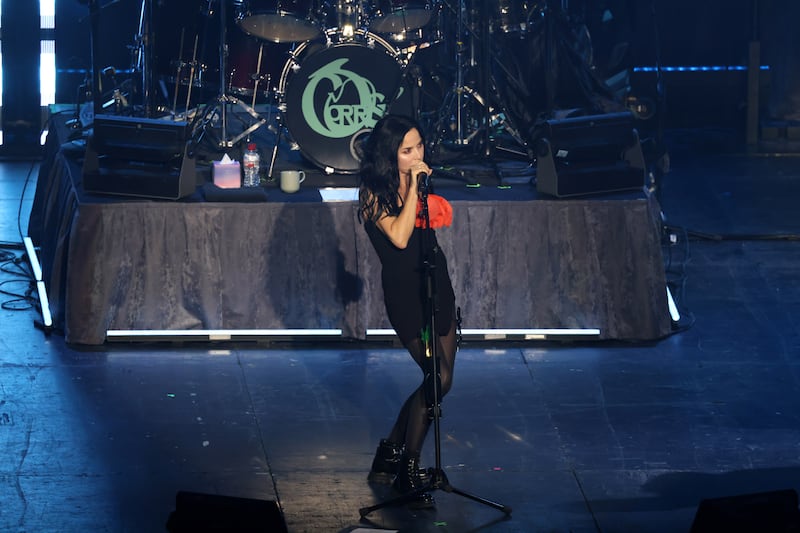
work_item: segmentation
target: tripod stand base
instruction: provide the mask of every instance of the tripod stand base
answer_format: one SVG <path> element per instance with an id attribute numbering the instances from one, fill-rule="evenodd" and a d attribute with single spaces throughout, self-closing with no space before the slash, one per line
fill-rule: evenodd
<path id="1" fill-rule="evenodd" d="M 267 124 L 267 120 L 260 116 L 255 109 L 236 97 L 224 94 L 217 97 L 213 103 L 208 104 L 204 110 L 198 127 L 196 128 L 202 133 L 193 135 L 199 140 L 209 130 L 213 129 L 212 123 L 217 115 L 220 119 L 221 134 L 216 140 L 216 144 L 218 148 L 229 148 L 234 146 L 244 139 L 248 138 L 250 134 L 262 126 Z M 251 124 L 237 135 L 232 137 L 228 136 L 229 132 L 228 125 L 229 104 L 238 106 L 246 112 L 254 120 Z"/>
<path id="2" fill-rule="evenodd" d="M 455 494 L 498 510 L 509 516 L 512 512 L 511 507 L 484 498 L 467 492 L 452 486 L 443 471 L 432 468 L 430 470 L 430 482 L 425 486 L 419 489 L 375 505 L 359 509 L 360 518 L 364 518 L 373 512 L 386 507 L 401 505 L 414 502 L 422 494 L 436 490 L 442 490 L 446 492 Z"/>

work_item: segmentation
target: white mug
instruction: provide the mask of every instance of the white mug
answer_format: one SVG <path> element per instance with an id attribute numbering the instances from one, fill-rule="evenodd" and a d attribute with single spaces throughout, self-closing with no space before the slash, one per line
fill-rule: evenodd
<path id="1" fill-rule="evenodd" d="M 304 171 L 300 170 L 299 171 L 293 170 L 285 170 L 280 172 L 280 187 L 283 192 L 288 193 L 293 193 L 298 191 L 302 182 L 304 181 L 306 176 Z"/>

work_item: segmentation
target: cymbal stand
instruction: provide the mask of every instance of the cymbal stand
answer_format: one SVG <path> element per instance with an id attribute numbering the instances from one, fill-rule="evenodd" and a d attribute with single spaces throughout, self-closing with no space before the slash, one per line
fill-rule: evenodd
<path id="1" fill-rule="evenodd" d="M 465 45 L 464 40 L 465 36 L 465 25 L 466 9 L 465 0 L 459 0 L 457 16 L 456 61 L 456 84 L 454 90 L 454 94 L 458 100 L 456 104 L 456 144 L 460 146 L 466 144 L 467 140 L 464 136 L 464 106 L 460 105 L 464 94 L 464 63 Z"/>
<path id="2" fill-rule="evenodd" d="M 262 76 L 261 72 L 263 56 L 264 44 L 260 42 L 258 50 L 256 72 L 251 75 L 250 77 L 254 84 L 251 104 L 251 107 L 255 108 L 260 85 L 263 81 L 268 91 L 271 80 L 271 76 L 268 72 Z"/>
<path id="3" fill-rule="evenodd" d="M 227 94 L 226 90 L 227 86 L 226 82 L 228 47 L 227 41 L 226 12 L 226 6 L 227 0 L 219 0 L 219 21 L 220 42 L 219 57 L 220 93 L 213 103 L 207 105 L 203 112 L 199 117 L 199 122 L 195 127 L 193 135 L 198 143 L 202 140 L 204 136 L 212 130 L 212 125 L 218 117 L 220 128 L 220 135 L 216 140 L 217 147 L 224 148 L 233 147 L 267 122 L 267 120 L 260 116 L 255 109 L 236 97 Z M 251 125 L 235 137 L 228 138 L 228 104 L 234 104 L 240 107 L 255 120 Z"/>
<path id="4" fill-rule="evenodd" d="M 134 47 L 136 55 L 134 69 L 140 73 L 142 85 L 141 87 L 144 112 L 145 118 L 151 118 L 154 114 L 156 107 L 154 101 L 154 79 L 153 75 L 154 69 L 154 43 L 153 20 L 153 5 L 152 0 L 142 0 L 138 28 L 139 32 L 135 38 L 136 43 Z"/>
<path id="5" fill-rule="evenodd" d="M 177 116 L 177 103 L 180 85 L 180 81 L 182 70 L 184 65 L 182 60 L 183 54 L 183 49 L 185 34 L 185 28 L 181 28 L 181 35 L 179 52 L 177 65 L 176 67 L 175 86 L 173 98 L 172 116 Z M 188 111 L 188 101 L 186 110 Z M 190 78 L 190 84 L 193 82 Z"/>
<path id="6" fill-rule="evenodd" d="M 500 149 L 519 157 L 529 157 L 525 151 L 516 151 L 496 146 L 490 130 L 495 127 L 502 127 L 518 145 L 525 147 L 525 141 L 513 123 L 502 102 L 492 98 L 492 94 L 498 94 L 496 82 L 492 73 L 492 66 L 495 62 L 502 67 L 502 63 L 489 45 L 492 41 L 490 3 L 479 0 L 472 0 L 473 8 L 469 11 L 476 19 L 474 24 L 468 23 L 465 0 L 460 0 L 457 9 L 444 0 L 444 4 L 456 15 L 457 29 L 456 72 L 454 86 L 443 100 L 429 145 L 434 150 L 441 145 L 446 135 L 455 134 L 453 143 L 456 148 L 479 146 L 483 149 L 478 155 L 492 164 L 496 175 L 502 179 L 491 156 L 494 148 Z M 477 89 L 467 84 L 467 72 L 470 80 L 478 83 Z M 468 50 L 470 54 L 468 65 L 464 59 Z"/>
<path id="7" fill-rule="evenodd" d="M 289 61 L 286 62 L 280 77 L 279 88 L 276 92 L 276 96 L 278 103 L 276 115 L 275 138 L 271 155 L 267 170 L 267 179 L 272 181 L 279 150 L 279 146 L 284 136 L 285 122 L 284 117 L 286 109 L 283 100 L 285 94 L 281 91 L 285 79 L 293 65 L 298 65 L 299 51 L 293 47 L 289 52 Z"/>
<path id="8" fill-rule="evenodd" d="M 255 74 L 254 72 L 250 77 L 253 82 L 253 92 L 250 107 L 255 109 L 257 100 L 259 93 L 259 88 L 262 83 L 264 84 L 265 94 L 269 95 L 269 89 L 272 79 L 271 73 L 267 72 L 263 74 L 261 72 L 264 48 L 265 47 L 264 43 L 260 43 L 258 51 L 258 61 Z M 259 115 L 264 121 L 267 125 L 271 122 L 272 114 L 272 106 L 268 105 L 266 113 L 266 119 Z M 270 168 L 269 178 L 272 178 L 272 168 Z M 272 127 L 267 126 L 269 130 Z"/>
<path id="9" fill-rule="evenodd" d="M 197 52 L 199 35 L 195 33 L 192 59 L 187 62 L 183 60 L 183 52 L 185 36 L 185 27 L 181 31 L 181 36 L 178 60 L 172 63 L 175 68 L 175 85 L 171 113 L 176 119 L 187 118 L 190 114 L 190 103 L 196 76 L 198 76 L 198 70 L 202 72 L 202 65 L 198 69 Z M 187 82 L 187 91 L 184 110 L 183 114 L 178 113 L 177 104 L 182 80 L 181 76 L 185 67 L 189 68 L 189 76 Z"/>
<path id="10" fill-rule="evenodd" d="M 483 147 L 484 149 L 483 156 L 487 158 L 491 156 L 491 151 L 490 144 L 491 140 L 490 127 L 491 107 L 489 101 L 489 81 L 491 77 L 490 30 L 488 2 L 479 2 L 479 6 L 484 6 L 477 14 L 481 21 L 479 41 L 481 45 L 479 55 L 482 67 L 479 78 L 479 86 L 482 93 L 485 97 L 483 103 L 482 129 L 484 133 Z"/>
<path id="11" fill-rule="evenodd" d="M 191 96 L 195 82 L 195 78 L 197 67 L 197 51 L 199 36 L 196 34 L 194 39 L 193 54 L 190 64 L 190 68 L 185 105 L 185 111 L 188 113 L 190 106 Z M 180 83 L 180 77 L 177 75 L 176 86 L 176 99 L 177 97 L 177 88 Z M 182 65 L 179 65 L 179 72 Z"/>
<path id="12" fill-rule="evenodd" d="M 98 66 L 99 47 L 98 46 L 99 41 L 98 37 L 99 31 L 99 16 L 101 7 L 99 5 L 98 0 L 88 0 L 89 20 L 89 30 L 92 80 L 90 85 L 92 93 L 92 117 L 98 114 L 102 113 L 102 79 L 101 70 Z"/>
<path id="13" fill-rule="evenodd" d="M 509 154 L 528 159 L 532 158 L 531 154 L 523 137 L 503 102 L 498 100 L 494 106 L 490 101 L 490 94 L 499 94 L 492 66 L 496 64 L 500 69 L 507 71 L 507 67 L 503 63 L 500 56 L 494 52 L 491 46 L 492 42 L 490 3 L 477 1 L 479 7 L 478 16 L 481 21 L 479 30 L 480 34 L 479 40 L 481 44 L 480 52 L 481 68 L 481 73 L 479 81 L 481 93 L 486 97 L 475 96 L 476 100 L 483 106 L 483 158 L 490 158 L 492 154 L 492 149 L 501 150 Z M 516 150 L 502 147 L 492 139 L 491 128 L 499 125 L 522 149 Z M 494 170 L 499 174 L 496 165 Z"/>
<path id="14" fill-rule="evenodd" d="M 457 5 L 453 5 L 449 0 L 444 0 L 444 4 L 449 12 L 455 15 L 456 24 L 454 41 L 456 45 L 455 54 L 456 70 L 454 84 L 451 90 L 444 98 L 437 122 L 434 127 L 431 145 L 438 146 L 446 134 L 452 134 L 456 137 L 452 141 L 457 148 L 470 146 L 482 129 L 473 127 L 476 123 L 469 111 L 467 104 L 471 99 L 475 99 L 484 109 L 485 114 L 488 107 L 488 99 L 485 104 L 479 93 L 466 84 L 466 72 L 476 66 L 475 53 L 475 43 L 480 41 L 466 21 L 468 10 L 465 0 L 458 0 Z M 466 64 L 466 54 L 470 51 L 469 65 Z M 484 116 L 479 122 L 487 123 L 488 119 Z"/>
<path id="15" fill-rule="evenodd" d="M 433 246 L 433 230 L 430 224 L 428 198 L 431 187 L 430 176 L 426 175 L 420 182 L 420 199 L 422 206 L 421 212 L 423 223 L 422 237 L 423 249 L 422 265 L 423 285 L 425 293 L 423 311 L 425 321 L 421 336 L 424 345 L 426 366 L 424 380 L 426 391 L 426 398 L 430 400 L 428 406 L 434 430 L 435 456 L 435 466 L 429 469 L 429 480 L 419 489 L 375 505 L 358 509 L 362 519 L 373 512 L 386 507 L 413 502 L 421 495 L 436 490 L 442 490 L 459 495 L 503 512 L 506 516 L 510 516 L 512 510 L 509 506 L 480 497 L 457 488 L 451 485 L 442 467 L 440 417 L 441 419 L 441 380 L 435 317 L 436 303 L 436 251 Z"/>

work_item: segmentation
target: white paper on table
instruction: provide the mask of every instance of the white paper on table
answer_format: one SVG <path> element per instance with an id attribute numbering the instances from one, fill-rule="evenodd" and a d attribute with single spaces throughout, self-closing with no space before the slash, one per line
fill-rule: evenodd
<path id="1" fill-rule="evenodd" d="M 320 188 L 319 191 L 323 202 L 345 202 L 358 201 L 358 188 Z"/>

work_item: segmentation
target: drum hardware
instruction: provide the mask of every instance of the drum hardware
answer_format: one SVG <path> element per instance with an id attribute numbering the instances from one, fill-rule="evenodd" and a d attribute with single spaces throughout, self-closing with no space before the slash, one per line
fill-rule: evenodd
<path id="1" fill-rule="evenodd" d="M 154 96 L 155 92 L 153 60 L 154 56 L 153 49 L 154 42 L 153 19 L 153 4 L 152 0 L 142 0 L 140 11 L 139 28 L 139 32 L 135 37 L 137 53 L 135 69 L 141 74 L 142 90 L 142 95 L 145 117 L 150 118 L 154 116 L 155 110 Z"/>
<path id="2" fill-rule="evenodd" d="M 405 43 L 411 41 L 418 41 L 422 39 L 422 32 L 420 28 L 416 30 L 412 30 L 389 34 L 386 37 L 390 42 L 395 43 Z"/>
<path id="3" fill-rule="evenodd" d="M 367 13 L 364 4 L 363 0 L 335 0 L 335 7 L 332 9 L 336 16 L 336 26 L 341 32 L 342 37 L 347 38 L 353 38 L 355 35 L 355 30 L 365 27 Z"/>
<path id="4" fill-rule="evenodd" d="M 112 88 L 110 91 L 105 91 L 104 94 L 108 99 L 100 106 L 105 113 L 111 108 L 116 114 L 120 114 L 130 105 L 128 99 L 129 93 L 124 92 L 126 87 L 130 90 L 131 82 L 129 78 L 120 84 L 117 80 L 117 71 L 112 65 L 102 69 L 102 76 L 110 79 Z"/>
<path id="5" fill-rule="evenodd" d="M 226 0 L 220 0 L 219 5 L 219 59 L 220 93 L 213 102 L 206 105 L 202 113 L 196 116 L 192 132 L 192 136 L 195 143 L 200 143 L 207 133 L 212 133 L 214 124 L 218 122 L 220 129 L 220 136 L 214 140 L 219 148 L 228 148 L 233 147 L 267 122 L 264 118 L 259 115 L 253 108 L 238 98 L 226 93 L 226 82 L 228 47 L 227 35 Z M 238 106 L 246 112 L 255 120 L 239 134 L 231 138 L 228 137 L 228 120 L 229 108 L 231 104 Z"/>
<path id="6" fill-rule="evenodd" d="M 541 2 L 535 2 L 524 0 L 498 0 L 495 16 L 490 19 L 490 33 L 518 34 L 522 38 L 528 29 L 528 22 L 532 17 L 534 13 L 542 10 Z"/>
<path id="7" fill-rule="evenodd" d="M 93 122 L 94 116 L 103 112 L 103 105 L 104 105 L 102 93 L 103 89 L 102 71 L 98 64 L 99 55 L 99 43 L 98 38 L 100 27 L 100 14 L 102 10 L 115 4 L 120 0 L 113 0 L 113 1 L 101 6 L 98 0 L 87 0 L 83 2 L 87 5 L 88 12 L 86 16 L 79 19 L 79 24 L 89 19 L 89 44 L 91 71 L 91 81 L 85 81 L 86 91 L 86 95 L 91 97 L 91 110 L 87 109 L 82 109 L 78 112 L 80 120 L 86 127 Z"/>
<path id="8" fill-rule="evenodd" d="M 441 2 L 436 1 L 430 8 L 429 22 L 422 27 L 383 34 L 381 35 L 404 52 L 411 52 L 429 47 L 442 42 L 443 38 L 445 20 L 443 18 L 443 8 Z"/>
<path id="9" fill-rule="evenodd" d="M 104 93 L 106 100 L 101 107 L 104 113 L 108 113 L 111 109 L 115 114 L 120 115 L 126 112 L 130 106 L 128 99 L 130 93 L 125 89 L 130 89 L 131 83 L 130 79 L 124 80 L 121 84 L 117 84 L 116 71 L 115 67 L 107 67 L 103 69 L 103 75 L 111 78 L 113 89 Z"/>
<path id="10" fill-rule="evenodd" d="M 261 76 L 261 68 L 263 56 L 263 44 L 259 46 L 257 65 L 257 69 L 255 73 L 251 75 L 251 79 L 253 80 L 254 84 L 251 107 L 255 108 L 260 83 L 266 80 L 266 86 L 268 87 L 272 77 L 268 74 Z"/>
<path id="11" fill-rule="evenodd" d="M 475 136 L 476 131 L 469 135 L 465 130 L 466 116 L 465 99 L 470 95 L 466 90 L 464 57 L 467 51 L 467 45 L 465 37 L 470 38 L 466 33 L 468 29 L 465 19 L 466 15 L 466 5 L 465 0 L 458 0 L 457 8 L 451 5 L 448 0 L 444 0 L 444 4 L 448 7 L 450 13 L 455 13 L 456 26 L 454 40 L 456 45 L 455 54 L 455 63 L 456 67 L 454 84 L 449 94 L 444 97 L 442 108 L 439 112 L 439 117 L 433 128 L 435 135 L 429 138 L 429 143 L 434 150 L 444 139 L 442 137 L 450 132 L 455 134 L 454 144 L 459 147 L 469 144 Z M 455 122 L 454 128 L 450 125 Z"/>
<path id="12" fill-rule="evenodd" d="M 372 32 L 387 34 L 397 34 L 419 29 L 428 24 L 431 20 L 433 11 L 429 0 L 376 0 L 370 28 Z"/>
<path id="13" fill-rule="evenodd" d="M 228 79 L 226 84 L 228 93 L 247 101 L 254 109 L 258 103 L 268 103 L 267 109 L 270 109 L 274 99 L 275 88 L 274 83 L 279 77 L 286 52 L 295 46 L 295 43 L 271 43 L 246 33 L 236 26 L 235 22 L 229 26 L 228 43 Z"/>
<path id="14" fill-rule="evenodd" d="M 322 28 L 319 22 L 320 14 L 313 1 L 305 2 L 298 0 L 235 0 L 238 7 L 236 18 L 237 23 L 242 30 L 249 34 L 262 39 L 276 43 L 297 42 L 312 40 L 322 35 Z"/>
<path id="15" fill-rule="evenodd" d="M 173 98 L 173 104 L 171 113 L 174 117 L 177 112 L 177 102 L 180 85 L 181 73 L 184 65 L 183 61 L 179 59 L 176 66 L 175 87 Z M 181 35 L 179 53 L 179 58 L 182 58 L 183 54 L 183 49 L 185 34 L 185 28 L 181 28 Z M 189 82 L 189 87 L 193 86 L 193 76 L 191 76 Z M 194 48 L 196 55 L 196 44 Z M 188 110 L 188 101 L 187 103 L 187 112 Z M 194 43 L 198 43 L 196 39 Z"/>
<path id="16" fill-rule="evenodd" d="M 483 144 L 483 156 L 491 161 L 491 127 L 492 109 L 488 100 L 489 95 L 491 75 L 491 64 L 492 56 L 490 46 L 490 24 L 489 7 L 487 2 L 480 3 L 477 12 L 479 21 L 482 21 L 479 32 L 480 38 L 480 55 L 482 71 L 479 77 L 479 81 L 481 89 L 486 96 L 486 100 L 482 102 L 483 108 L 483 131 L 484 135 Z M 496 87 L 492 87 L 492 91 L 497 94 Z M 495 165 L 495 172 L 497 175 L 497 169 Z M 482 4 L 483 10 L 479 9 Z"/>
<path id="17" fill-rule="evenodd" d="M 77 89 L 77 93 L 75 103 L 75 109 L 73 117 L 66 122 L 67 127 L 73 130 L 78 130 L 78 136 L 84 128 L 88 128 L 93 122 L 93 97 L 91 89 L 91 70 L 87 68 L 84 72 L 84 79 L 81 85 Z M 70 133 L 71 138 L 76 133 Z"/>
<path id="18" fill-rule="evenodd" d="M 250 74 L 246 77 L 253 83 L 253 89 L 251 90 L 235 86 L 233 80 L 236 74 L 236 70 L 231 68 L 231 72 L 227 87 L 228 92 L 235 93 L 253 97 L 250 104 L 251 107 L 255 108 L 257 98 L 260 93 L 259 87 L 262 83 L 268 88 L 264 90 L 265 94 L 269 92 L 269 87 L 272 77 L 270 73 L 261 74 L 260 72 Z M 262 53 L 261 48 L 259 51 L 259 66 L 261 61 Z"/>
<path id="19" fill-rule="evenodd" d="M 499 148 L 491 132 L 499 128 L 506 132 L 515 142 L 524 148 L 525 142 L 500 98 L 492 98 L 498 91 L 491 70 L 492 61 L 500 62 L 489 46 L 491 42 L 489 5 L 485 2 L 474 0 L 473 9 L 468 11 L 466 0 L 459 0 L 457 7 L 445 0 L 445 5 L 454 17 L 456 34 L 452 41 L 456 43 L 455 54 L 455 78 L 452 88 L 444 97 L 435 122 L 431 127 L 432 133 L 429 137 L 430 148 L 434 152 L 442 146 L 450 146 L 458 150 L 473 148 L 480 151 L 479 156 L 491 162 L 491 150 Z M 471 24 L 467 21 L 468 14 L 473 14 L 475 22 Z M 513 153 L 525 156 L 525 149 Z M 505 152 L 511 149 L 502 148 Z"/>
<path id="20" fill-rule="evenodd" d="M 161 80 L 164 105 L 156 105 L 156 82 L 155 47 L 158 37 L 154 23 L 156 16 L 153 0 L 142 0 L 140 12 L 139 33 L 134 37 L 135 43 L 131 48 L 134 58 L 134 70 L 141 75 L 144 116 L 150 118 L 167 111 L 173 116 L 177 116 L 177 101 L 180 84 L 188 85 L 188 91 L 186 101 L 186 110 L 188 114 L 190 100 L 193 88 L 202 86 L 201 76 L 206 67 L 199 62 L 197 57 L 198 36 L 195 37 L 192 61 L 183 61 L 183 51 L 185 35 L 185 27 L 181 31 L 179 59 L 169 64 L 176 69 L 174 98 L 171 104 L 171 109 L 164 109 L 171 103 Z M 182 77 L 188 67 L 189 79 L 185 81 Z"/>
<path id="21" fill-rule="evenodd" d="M 173 97 L 173 106 L 171 112 L 172 116 L 178 116 L 177 107 L 177 102 L 182 80 L 182 73 L 185 67 L 189 69 L 189 75 L 187 83 L 187 92 L 184 110 L 188 113 L 190 108 L 191 95 L 194 87 L 201 85 L 201 76 L 204 66 L 198 64 L 197 56 L 198 48 L 199 36 L 195 35 L 193 47 L 192 58 L 189 62 L 184 62 L 182 58 L 185 33 L 185 27 L 181 32 L 181 40 L 179 54 L 179 60 L 173 63 L 176 69 L 175 82 L 175 87 Z"/>

